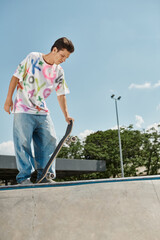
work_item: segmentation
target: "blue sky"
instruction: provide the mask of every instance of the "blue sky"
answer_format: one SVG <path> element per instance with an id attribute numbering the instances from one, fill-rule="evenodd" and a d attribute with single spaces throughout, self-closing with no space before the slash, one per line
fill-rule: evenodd
<path id="1" fill-rule="evenodd" d="M 109 97 L 114 93 L 117 97 L 121 94 L 122 98 L 118 103 L 120 126 L 127 126 L 132 123 L 135 128 L 141 130 L 158 123 L 160 119 L 160 19 L 160 0 L 96 0 L 63 0 L 59 1 L 51 0 L 13 0 L 0 0 L 0 39 L 1 53 L 0 64 L 1 68 L 0 109 L 0 154 L 9 154 L 13 152 L 12 147 L 12 127 L 13 117 L 4 112 L 3 107 L 6 97 L 10 80 L 20 61 L 29 53 L 33 51 L 48 53 L 55 40 L 63 36 L 65 36 L 72 40 L 75 46 L 75 51 L 70 57 L 62 66 L 65 72 L 66 80 L 71 92 L 67 97 L 68 107 L 70 115 L 75 118 L 75 122 L 72 134 L 81 136 L 90 131 L 106 130 L 116 126 L 116 118 L 114 101 Z M 56 95 L 54 92 L 47 101 L 56 130 L 57 136 L 59 139 L 63 136 L 66 126 L 63 116 L 57 102 Z"/>

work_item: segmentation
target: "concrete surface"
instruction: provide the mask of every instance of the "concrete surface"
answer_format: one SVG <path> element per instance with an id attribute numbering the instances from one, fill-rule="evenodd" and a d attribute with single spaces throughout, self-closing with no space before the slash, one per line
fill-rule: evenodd
<path id="1" fill-rule="evenodd" d="M 90 240 L 160 240 L 160 176 L 155 176 L 148 178 L 133 178 L 114 180 L 83 181 L 70 183 L 60 183 L 53 185 L 36 185 L 25 187 L 16 186 L 0 188 L 0 240 Z"/>

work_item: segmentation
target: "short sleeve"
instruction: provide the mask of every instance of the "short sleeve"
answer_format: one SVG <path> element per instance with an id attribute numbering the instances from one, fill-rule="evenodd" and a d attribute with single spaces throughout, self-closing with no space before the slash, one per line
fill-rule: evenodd
<path id="1" fill-rule="evenodd" d="M 18 66 L 14 74 L 12 75 L 18 78 L 20 82 L 24 80 L 27 74 L 27 71 L 29 63 L 30 55 L 28 55 Z"/>
<path id="2" fill-rule="evenodd" d="M 65 80 L 63 68 L 62 70 L 61 68 L 58 74 L 58 76 L 55 80 L 55 89 L 57 96 L 69 94 L 70 93 L 69 89 Z"/>

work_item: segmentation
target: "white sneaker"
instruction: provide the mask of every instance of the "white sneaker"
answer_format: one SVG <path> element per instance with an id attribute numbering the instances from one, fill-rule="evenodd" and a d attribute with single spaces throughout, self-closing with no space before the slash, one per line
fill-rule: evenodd
<path id="1" fill-rule="evenodd" d="M 23 181 L 19 184 L 22 185 L 27 185 L 34 184 L 29 180 L 31 179 L 27 179 Z"/>

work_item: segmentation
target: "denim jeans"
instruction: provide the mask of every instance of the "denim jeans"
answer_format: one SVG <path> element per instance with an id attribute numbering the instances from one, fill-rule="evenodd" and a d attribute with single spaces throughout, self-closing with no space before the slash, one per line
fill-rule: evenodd
<path id="1" fill-rule="evenodd" d="M 25 180 L 30 178 L 32 173 L 36 168 L 38 173 L 37 178 L 39 178 L 51 155 L 54 151 L 56 147 L 56 136 L 53 123 L 49 115 L 38 115 L 22 113 L 14 113 L 13 135 L 14 143 L 16 158 L 17 167 L 19 172 L 16 178 L 18 183 L 20 183 Z M 49 172 L 54 173 L 54 176 L 56 176 L 55 165 L 57 161 L 54 161 L 49 171 Z M 34 155 L 33 157 L 32 150 L 32 142 L 33 144 Z"/>

